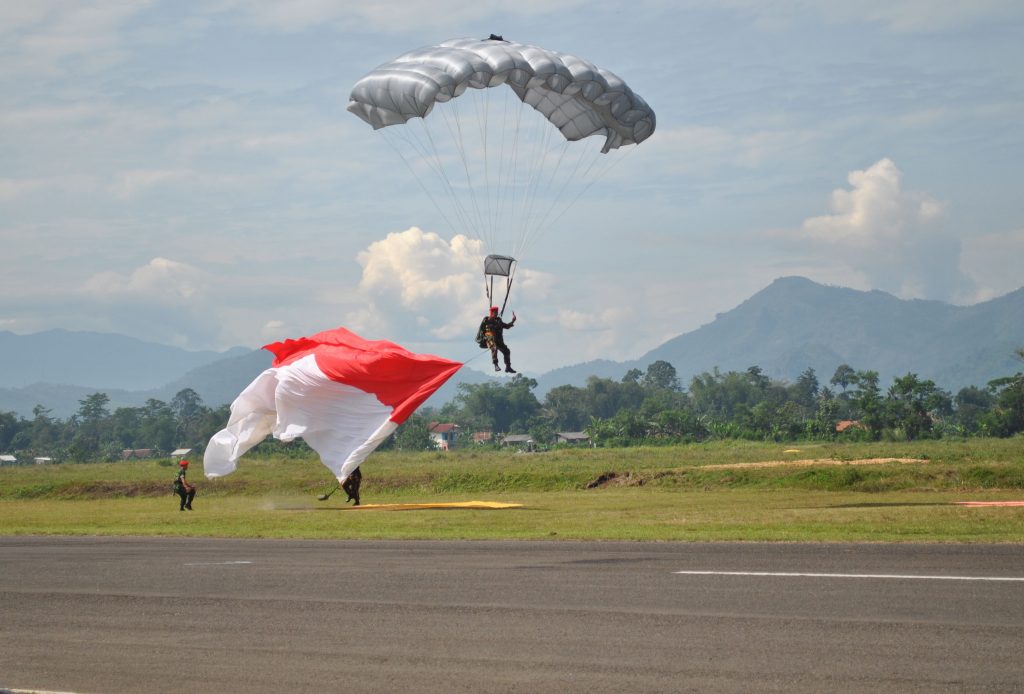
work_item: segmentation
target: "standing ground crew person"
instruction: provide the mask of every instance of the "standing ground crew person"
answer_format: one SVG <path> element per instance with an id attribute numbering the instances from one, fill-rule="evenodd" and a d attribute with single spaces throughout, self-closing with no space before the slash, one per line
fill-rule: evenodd
<path id="1" fill-rule="evenodd" d="M 514 311 L 511 323 L 504 323 L 500 315 L 498 307 L 492 306 L 488 315 L 482 321 L 477 336 L 477 340 L 481 347 L 486 347 L 490 349 L 493 364 L 495 371 L 500 371 L 498 359 L 498 351 L 502 353 L 505 365 L 505 373 L 518 373 L 510 366 L 510 350 L 504 342 L 503 337 L 503 329 L 512 328 L 517 320 Z"/>
<path id="2" fill-rule="evenodd" d="M 189 462 L 183 458 L 179 463 L 179 471 L 174 482 L 174 492 L 179 495 L 181 500 L 180 511 L 192 510 L 192 501 L 196 494 L 196 487 L 188 482 L 186 478 Z"/>

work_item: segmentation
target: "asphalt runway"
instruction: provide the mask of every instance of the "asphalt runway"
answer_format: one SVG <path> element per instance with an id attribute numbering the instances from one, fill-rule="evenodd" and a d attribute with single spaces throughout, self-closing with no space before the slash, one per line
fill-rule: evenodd
<path id="1" fill-rule="evenodd" d="M 588 692 L 847 692 L 1024 691 L 1024 547 L 1017 545 L 861 545 L 518 542 L 367 542 L 195 539 L 0 537 L 0 688 L 89 693 L 154 692 Z"/>

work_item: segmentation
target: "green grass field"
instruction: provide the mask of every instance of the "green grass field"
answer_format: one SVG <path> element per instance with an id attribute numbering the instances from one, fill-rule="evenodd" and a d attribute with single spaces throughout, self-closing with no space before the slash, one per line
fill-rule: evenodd
<path id="1" fill-rule="evenodd" d="M 199 487 L 194 513 L 181 512 L 169 488 L 176 469 L 169 460 L 0 468 L 0 534 L 227 536 L 236 537 L 369 539 L 573 539 L 669 541 L 812 541 L 1024 542 L 1024 507 L 966 508 L 955 501 L 1024 500 L 1024 440 L 1018 439 L 855 444 L 780 444 L 728 442 L 657 448 L 563 450 L 534 454 L 488 451 L 410 454 L 376 453 L 364 464 L 363 503 L 368 504 L 482 500 L 524 504 L 522 508 L 503 510 L 352 510 L 340 492 L 321 503 L 315 497 L 335 486 L 329 472 L 314 458 L 246 456 L 233 476 L 205 481 L 200 460 L 193 463 L 189 476 Z M 915 462 L 863 463 L 881 458 L 911 459 Z"/>

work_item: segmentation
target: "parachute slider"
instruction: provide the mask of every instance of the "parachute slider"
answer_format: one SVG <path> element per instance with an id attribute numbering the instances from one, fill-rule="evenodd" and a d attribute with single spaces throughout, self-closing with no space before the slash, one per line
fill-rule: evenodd
<path id="1" fill-rule="evenodd" d="M 512 267 L 517 260 L 509 256 L 497 255 L 487 255 L 484 261 L 484 274 L 489 276 L 492 275 L 508 277 L 512 274 Z"/>
<path id="2" fill-rule="evenodd" d="M 505 277 L 504 297 L 501 307 L 501 314 L 503 314 L 509 296 L 514 274 L 514 266 L 517 260 L 509 256 L 497 255 L 487 255 L 484 261 L 484 267 L 485 287 L 489 305 L 493 305 L 501 294 L 496 294 L 494 290 L 494 277 Z"/>

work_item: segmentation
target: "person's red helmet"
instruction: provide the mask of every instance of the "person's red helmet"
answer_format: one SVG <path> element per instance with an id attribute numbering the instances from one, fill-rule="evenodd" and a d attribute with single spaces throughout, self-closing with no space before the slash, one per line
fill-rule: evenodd
<path id="1" fill-rule="evenodd" d="M 495 315 L 499 312 L 499 308 L 495 306 L 491 306 L 493 307 L 490 307 L 490 314 Z"/>
<path id="2" fill-rule="evenodd" d="M 179 463 L 180 466 L 184 467 L 188 467 L 189 463 L 189 461 L 182 459 Z"/>

